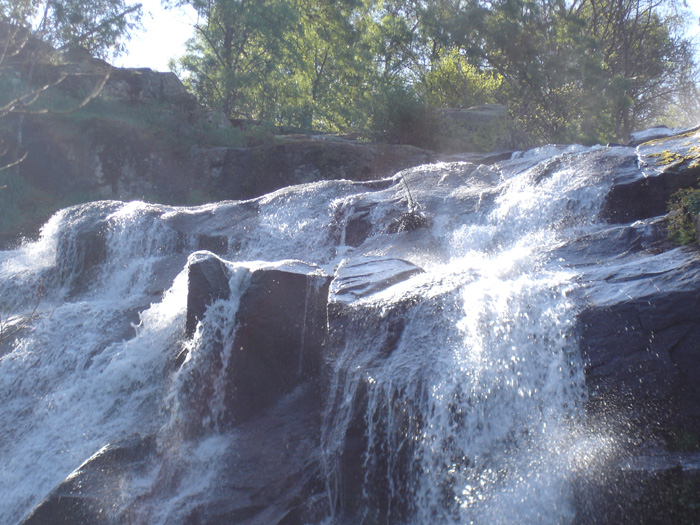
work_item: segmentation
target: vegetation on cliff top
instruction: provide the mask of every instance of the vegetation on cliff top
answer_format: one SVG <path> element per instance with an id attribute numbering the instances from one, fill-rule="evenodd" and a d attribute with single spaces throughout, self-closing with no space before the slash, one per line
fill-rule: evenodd
<path id="1" fill-rule="evenodd" d="M 546 0 L 271 0 L 165 0 L 170 5 L 190 4 L 198 13 L 198 21 L 186 54 L 172 65 L 204 106 L 222 110 L 230 119 L 243 119 L 285 130 L 355 132 L 367 137 L 430 147 L 439 139 L 439 120 L 431 118 L 437 108 L 464 108 L 497 101 L 510 107 L 513 145 L 523 146 L 546 142 L 601 143 L 626 140 L 630 131 L 658 123 L 684 126 L 700 115 L 694 44 L 686 35 L 687 15 L 682 0 L 627 0 L 574 0 L 553 2 Z M 140 18 L 141 6 L 122 0 L 72 0 L 61 2 L 42 0 L 0 0 L 0 22 L 12 28 L 29 28 L 33 36 L 58 49 L 85 48 L 94 56 L 107 57 L 120 52 Z M 11 45 L 0 59 L 0 75 L 6 75 L 4 60 L 14 52 Z"/>
<path id="2" fill-rule="evenodd" d="M 507 103 L 522 142 L 605 142 L 626 140 L 629 132 L 662 120 L 667 124 L 685 124 L 698 117 L 697 74 L 692 41 L 684 35 L 688 17 L 680 1 L 544 0 L 418 0 L 267 0 L 245 1 L 219 0 L 170 0 L 170 4 L 191 4 L 200 16 L 186 54 L 175 66 L 186 75 L 188 85 L 204 104 L 222 109 L 229 117 L 264 121 L 291 128 L 359 132 L 391 140 L 407 138 L 419 144 L 435 132 L 432 120 L 424 118 L 431 108 L 466 107 L 489 102 Z M 407 128 L 426 130 L 410 134 L 401 131 Z M 412 111 L 401 110 L 410 103 Z"/>

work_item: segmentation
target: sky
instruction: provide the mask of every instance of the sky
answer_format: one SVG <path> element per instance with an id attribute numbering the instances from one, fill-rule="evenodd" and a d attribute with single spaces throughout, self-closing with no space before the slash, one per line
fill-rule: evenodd
<path id="1" fill-rule="evenodd" d="M 113 61 L 113 65 L 120 67 L 148 67 L 157 71 L 168 71 L 168 60 L 184 55 L 184 43 L 192 34 L 192 27 L 196 20 L 196 15 L 193 9 L 164 9 L 161 5 L 161 0 L 138 0 L 143 6 L 144 15 L 142 21 L 145 30 L 135 32 L 127 46 L 127 53 Z"/>
<path id="2" fill-rule="evenodd" d="M 162 9 L 161 0 L 138 0 L 143 4 L 144 12 L 143 22 L 144 30 L 135 33 L 128 45 L 128 53 L 114 61 L 114 66 L 125 67 L 148 67 L 157 71 L 168 71 L 168 63 L 169 59 L 178 57 L 184 54 L 184 43 L 192 34 L 192 26 L 196 20 L 196 15 L 192 9 Z M 700 0 L 687 0 L 689 7 L 694 11 L 694 20 L 690 33 L 700 36 L 700 27 L 697 22 L 700 15 Z"/>

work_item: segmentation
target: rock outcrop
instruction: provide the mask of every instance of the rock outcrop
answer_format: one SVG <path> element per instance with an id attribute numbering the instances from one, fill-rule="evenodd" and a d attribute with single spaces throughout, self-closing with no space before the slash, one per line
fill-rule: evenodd
<path id="1" fill-rule="evenodd" d="M 137 476 L 146 474 L 147 469 L 152 466 L 150 462 L 156 450 L 155 440 L 151 437 L 134 435 L 113 444 L 108 444 L 87 460 L 60 484 L 20 522 L 24 525 L 69 524 L 86 523 L 116 523 L 123 520 L 122 491 L 128 491 L 127 482 Z"/>
<path id="2" fill-rule="evenodd" d="M 174 73 L 163 73 L 144 68 L 114 68 L 78 49 L 63 53 L 46 49 L 31 76 L 33 83 L 47 82 L 67 76 L 38 100 L 37 104 L 57 106 L 58 111 L 6 117 L 21 139 L 15 146 L 26 158 L 18 167 L 20 180 L 27 187 L 23 197 L 46 202 L 41 209 L 21 205 L 4 235 L 29 234 L 33 234 L 51 213 L 64 206 L 102 199 L 139 200 L 183 205 L 231 199 L 249 199 L 292 185 L 321 180 L 368 180 L 391 176 L 398 170 L 436 160 L 432 152 L 409 146 L 370 143 L 330 136 L 270 136 L 250 146 L 244 137 L 222 113 L 201 107 Z M 21 57 L 7 67 L 22 80 L 29 76 Z M 85 94 L 100 92 L 83 107 Z"/>
<path id="3" fill-rule="evenodd" d="M 465 109 L 448 108 L 437 111 L 439 123 L 440 137 L 439 149 L 443 153 L 460 153 L 472 151 L 489 151 L 512 146 L 513 139 L 510 135 L 511 130 L 509 125 L 508 108 L 500 104 L 487 104 Z"/>
<path id="4" fill-rule="evenodd" d="M 160 303 L 145 309 L 152 292 L 128 299 L 141 318 L 134 337 L 115 330 L 96 352 L 114 351 L 93 369 L 70 362 L 67 368 L 118 376 L 113 386 L 125 402 L 140 395 L 144 376 L 129 374 L 146 356 L 163 367 L 149 377 L 157 398 L 142 439 L 126 444 L 117 440 L 56 486 L 26 519 L 37 524 L 50 512 L 67 521 L 148 521 L 164 502 L 176 502 L 170 513 L 183 523 L 290 523 L 415 521 L 423 503 L 443 521 L 463 519 L 465 487 L 481 482 L 498 512 L 502 492 L 535 499 L 555 485 L 567 488 L 565 517 L 579 523 L 655 521 L 673 522 L 697 515 L 698 449 L 700 445 L 700 257 L 696 246 L 677 248 L 667 242 L 659 202 L 698 178 L 693 156 L 700 134 L 694 132 L 637 147 L 555 148 L 551 158 L 524 155 L 490 165 L 461 162 L 416 168 L 384 181 L 330 181 L 284 189 L 257 199 L 190 208 L 104 202 L 64 211 L 66 231 L 56 234 L 56 262 L 44 275 L 58 275 L 61 286 L 75 277 L 68 269 L 79 268 L 76 303 L 87 302 L 93 275 L 110 276 L 125 265 L 117 256 L 145 261 L 142 270 L 170 283 L 186 258 L 184 271 Z M 104 507 L 104 490 L 118 483 L 136 488 L 122 507 Z M 112 235 L 126 217 L 144 231 L 137 242 Z M 425 221 L 415 227 L 398 227 L 406 214 L 419 209 Z M 198 490 L 189 474 L 195 469 L 211 476 Z M 523 231 L 537 238 L 519 261 Z M 216 177 L 234 177 L 221 150 L 222 171 Z M 554 434 L 546 433 L 550 409 L 556 412 Z M 132 344 L 140 350 L 125 363 L 119 360 Z M 118 408 L 110 404 L 100 412 L 106 419 Z M 431 477 L 421 478 L 417 468 L 431 469 Z M 494 463 L 501 469 L 495 481 L 490 477 Z M 148 470 L 145 488 L 135 486 Z M 168 285 L 148 283 L 161 293 Z M 546 212 L 554 224 L 538 220 Z"/>

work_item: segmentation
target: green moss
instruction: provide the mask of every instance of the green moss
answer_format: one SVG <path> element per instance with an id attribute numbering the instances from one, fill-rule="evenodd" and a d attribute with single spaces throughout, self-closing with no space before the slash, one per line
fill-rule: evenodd
<path id="1" fill-rule="evenodd" d="M 687 159 L 685 157 L 675 152 L 672 152 L 668 150 L 664 150 L 664 151 L 657 153 L 650 154 L 649 157 L 658 159 L 656 163 L 658 165 L 669 165 L 673 163 L 680 162 Z"/>
<path id="2" fill-rule="evenodd" d="M 669 214 L 666 220 L 668 239 L 677 244 L 682 245 L 688 244 L 696 241 L 695 231 L 693 221 L 694 217 L 700 212 L 700 189 L 685 188 L 678 191 L 672 195 L 668 205 Z"/>
<path id="3" fill-rule="evenodd" d="M 695 137 L 700 131 L 696 130 L 692 130 L 682 134 L 678 135 L 673 135 L 666 137 L 659 138 L 648 141 L 641 144 L 641 146 L 654 146 L 662 144 L 670 140 L 674 140 L 682 138 L 686 138 Z"/>

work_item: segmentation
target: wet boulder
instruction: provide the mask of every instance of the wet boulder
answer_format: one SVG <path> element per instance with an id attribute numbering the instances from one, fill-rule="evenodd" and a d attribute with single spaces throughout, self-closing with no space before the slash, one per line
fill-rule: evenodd
<path id="1" fill-rule="evenodd" d="M 601 413 L 612 412 L 653 434 L 665 435 L 676 429 L 697 429 L 700 418 L 700 386 L 696 378 L 700 375 L 700 361 L 698 351 L 700 347 L 700 265 L 695 248 L 681 248 L 648 258 L 641 269 L 638 263 L 620 264 L 612 274 L 608 269 L 604 275 L 594 272 L 588 276 L 592 283 L 588 291 L 589 306 L 579 314 L 580 346 L 585 364 L 586 380 L 590 389 L 592 406 L 598 408 Z"/>
<path id="2" fill-rule="evenodd" d="M 577 510 L 575 523 L 589 524 L 600 523 L 697 523 L 700 518 L 700 496 L 696 488 L 700 482 L 700 452 L 673 452 L 653 447 L 633 456 L 620 458 L 604 472 L 596 476 L 587 476 L 575 482 L 573 494 Z"/>
<path id="3" fill-rule="evenodd" d="M 62 482 L 21 521 L 22 525 L 34 525 L 92 523 L 123 523 L 121 503 L 122 491 L 128 491 L 130 481 L 139 475 L 143 475 L 150 465 L 156 449 L 155 438 L 134 435 L 112 444 L 106 445 L 86 461 Z"/>
<path id="4" fill-rule="evenodd" d="M 255 416 L 303 381 L 315 377 L 318 373 L 326 330 L 326 307 L 330 277 L 305 265 L 254 270 L 249 283 L 241 298 L 236 320 L 237 329 L 230 353 L 226 392 L 226 405 L 227 419 L 238 424 Z"/>
<path id="5" fill-rule="evenodd" d="M 364 257 L 357 259 L 343 261 L 337 269 L 331 285 L 331 292 L 330 303 L 335 304 L 346 304 L 364 298 L 386 289 L 415 275 L 424 272 L 421 268 L 405 260 L 388 257 Z"/>
<path id="6" fill-rule="evenodd" d="M 70 208 L 64 212 L 63 222 L 66 227 L 62 228 L 59 234 L 56 252 L 56 268 L 57 276 L 60 282 L 69 284 L 72 293 L 77 293 L 84 290 L 97 275 L 100 265 L 106 262 L 108 254 L 107 238 L 109 227 L 108 216 L 118 210 L 123 204 L 115 201 L 103 201 L 90 204 L 80 205 Z"/>
<path id="7" fill-rule="evenodd" d="M 202 320 L 208 306 L 217 299 L 228 299 L 231 293 L 229 285 L 229 273 L 224 262 L 212 253 L 204 251 L 191 254 L 188 266 L 188 284 L 186 330 L 187 335 L 191 336 L 195 331 L 198 322 Z"/>
<path id="8" fill-rule="evenodd" d="M 605 199 L 601 212 L 601 217 L 611 223 L 624 223 L 664 215 L 667 211 L 668 202 L 672 194 L 680 189 L 694 186 L 700 178 L 700 131 L 693 130 L 677 135 L 661 138 L 647 142 L 637 147 L 635 157 L 630 157 L 627 162 L 614 172 L 612 187 Z"/>
<path id="9" fill-rule="evenodd" d="M 230 453 L 223 456 L 216 490 L 209 501 L 196 506 L 190 510 L 185 522 L 192 525 L 240 523 L 254 524 L 299 523 L 322 523 L 328 516 L 328 503 L 325 493 L 326 486 L 322 473 L 322 456 L 320 447 L 322 399 L 314 385 L 308 382 L 300 385 L 282 397 L 260 417 L 237 426 L 236 437 Z"/>
<path id="10" fill-rule="evenodd" d="M 386 481 L 390 476 L 405 480 L 409 475 L 413 441 L 409 436 L 419 436 L 421 422 L 412 400 L 397 394 L 373 407 L 385 417 L 380 424 L 405 429 L 405 445 L 398 449 L 391 444 L 389 434 L 379 431 L 370 441 L 368 426 L 370 420 L 377 421 L 374 417 L 368 417 L 373 391 L 377 386 L 370 377 L 385 365 L 399 347 L 413 309 L 429 306 L 430 300 L 423 304 L 420 298 L 408 292 L 398 301 L 381 301 L 381 294 L 423 272 L 421 268 L 405 260 L 388 257 L 364 257 L 356 260 L 344 261 L 336 270 L 330 289 L 328 309 L 328 346 L 330 352 L 343 352 L 348 341 L 356 341 L 357 346 L 349 350 L 353 355 L 341 360 L 348 368 L 339 373 L 356 377 L 354 390 L 334 391 L 332 377 L 339 371 L 324 370 L 326 390 L 324 395 L 334 407 L 333 416 L 346 420 L 343 433 L 337 437 L 339 447 L 335 452 L 341 489 L 335 503 L 343 511 L 342 522 L 353 522 L 364 520 L 380 523 L 392 519 L 402 522 L 408 519 L 410 508 L 407 498 L 397 498 L 387 490 Z M 360 357 L 364 342 L 372 348 L 366 352 L 373 358 L 365 359 Z M 366 464 L 365 457 L 376 455 L 373 464 Z M 368 509 L 373 509 L 371 514 L 364 514 Z M 340 358 L 328 355 L 331 360 Z"/>

